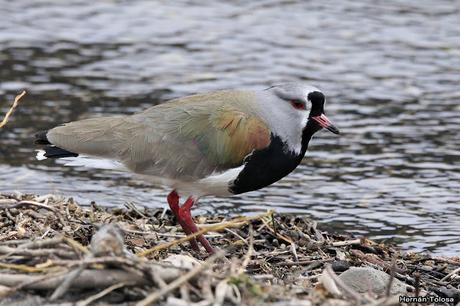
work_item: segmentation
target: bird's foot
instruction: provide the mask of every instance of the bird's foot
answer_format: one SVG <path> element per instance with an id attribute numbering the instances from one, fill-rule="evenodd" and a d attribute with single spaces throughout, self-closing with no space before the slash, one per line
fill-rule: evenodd
<path id="1" fill-rule="evenodd" d="M 179 204 L 179 196 L 176 191 L 172 191 L 167 197 L 168 203 L 179 224 L 180 224 L 186 234 L 189 235 L 199 231 L 192 218 L 190 210 L 194 203 L 194 199 L 190 196 L 181 207 Z M 190 240 L 191 246 L 193 250 L 199 252 L 199 247 L 197 241 L 205 248 L 208 253 L 214 253 L 215 251 L 203 234 L 201 234 Z"/>

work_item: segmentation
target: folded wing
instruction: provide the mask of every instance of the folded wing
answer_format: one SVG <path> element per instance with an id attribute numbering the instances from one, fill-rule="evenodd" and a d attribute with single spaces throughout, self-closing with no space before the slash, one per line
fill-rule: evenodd
<path id="1" fill-rule="evenodd" d="M 181 99 L 153 107 L 144 112 L 129 116 L 94 118 L 69 123 L 50 130 L 46 135 L 49 142 L 54 145 L 70 152 L 112 159 L 122 162 L 129 169 L 137 173 L 185 181 L 198 179 L 242 165 L 245 157 L 255 150 L 263 149 L 270 144 L 270 132 L 265 123 L 245 107 L 244 99 L 249 98 L 242 93 L 239 97 L 233 93 L 234 103 L 228 103 L 228 96 L 224 99 L 220 93 L 209 96 L 199 95 Z"/>

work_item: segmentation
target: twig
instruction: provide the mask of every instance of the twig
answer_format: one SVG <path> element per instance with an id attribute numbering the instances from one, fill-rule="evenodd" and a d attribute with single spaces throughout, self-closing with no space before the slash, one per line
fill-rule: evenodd
<path id="1" fill-rule="evenodd" d="M 274 266 L 301 266 L 308 265 L 316 263 L 323 263 L 330 262 L 334 261 L 334 258 L 327 258 L 329 259 L 310 260 L 302 260 L 295 262 L 279 262 L 272 265 Z"/>
<path id="2" fill-rule="evenodd" d="M 78 267 L 78 268 L 69 273 L 66 277 L 59 285 L 54 291 L 50 298 L 50 301 L 54 301 L 58 299 L 63 295 L 65 294 L 72 284 L 75 279 L 79 276 L 80 276 L 83 271 L 87 266 L 87 264 L 83 263 Z"/>
<path id="3" fill-rule="evenodd" d="M 266 220 L 262 219 L 262 221 L 269 230 L 277 237 L 281 239 L 290 244 L 294 243 L 293 242 L 290 238 L 278 233 L 272 228 Z"/>
<path id="4" fill-rule="evenodd" d="M 28 201 L 25 200 L 14 203 L 10 203 L 13 204 L 7 208 L 16 208 L 22 206 L 28 205 L 30 206 L 34 206 L 52 211 L 54 213 L 59 213 L 56 209 L 50 206 L 34 201 Z"/>
<path id="5" fill-rule="evenodd" d="M 14 248 L 6 246 L 0 246 L 0 254 L 13 255 L 11 254 L 17 255 L 34 257 L 41 256 L 45 256 L 56 255 L 62 257 L 70 258 L 74 257 L 74 254 L 65 250 L 57 249 L 28 249 Z M 1 256 L 0 258 L 2 258 L 5 256 Z"/>
<path id="6" fill-rule="evenodd" d="M 239 267 L 238 274 L 239 274 L 243 273 L 248 265 L 252 256 L 254 252 L 254 233 L 253 228 L 251 225 L 249 228 L 249 241 L 248 250 L 242 263 L 240 269 Z"/>
<path id="7" fill-rule="evenodd" d="M 326 273 L 333 279 L 336 285 L 346 292 L 348 296 L 352 297 L 356 302 L 360 302 L 366 299 L 358 293 L 347 285 L 336 275 L 331 266 L 332 265 L 327 265 L 325 269 Z"/>
<path id="8" fill-rule="evenodd" d="M 78 250 L 85 254 L 89 254 L 90 252 L 87 247 L 84 246 L 78 242 L 71 238 L 63 236 L 64 237 L 62 237 L 65 242 L 75 250 Z"/>
<path id="9" fill-rule="evenodd" d="M 296 248 L 296 244 L 293 242 L 290 244 L 292 253 L 293 253 L 294 259 L 297 263 L 298 260 L 298 256 Z"/>
<path id="10" fill-rule="evenodd" d="M 76 306 L 85 306 L 90 305 L 90 304 L 106 295 L 115 290 L 125 286 L 127 284 L 123 283 L 119 283 L 111 286 L 94 295 L 93 295 L 82 301 L 78 301 L 80 302 L 76 303 Z"/>
<path id="11" fill-rule="evenodd" d="M 9 120 L 9 118 L 17 106 L 20 100 L 26 93 L 26 91 L 22 91 L 22 93 L 21 93 L 15 97 L 14 101 L 11 107 L 7 112 L 4 118 L 0 123 L 0 128 L 4 128 L 2 127 L 5 126 Z"/>
<path id="12" fill-rule="evenodd" d="M 443 281 L 445 281 L 451 277 L 452 276 L 458 273 L 459 271 L 460 273 L 460 268 L 458 268 L 452 271 L 440 280 Z"/>
<path id="13" fill-rule="evenodd" d="M 163 288 L 158 291 L 153 292 L 140 302 L 135 305 L 138 306 L 147 306 L 152 304 L 159 299 L 171 291 L 179 287 L 186 282 L 194 277 L 201 272 L 209 268 L 214 261 L 224 256 L 226 252 L 218 251 L 210 257 L 202 264 L 197 266 L 179 278 L 173 281 Z"/>
<path id="14" fill-rule="evenodd" d="M 436 257 L 431 257 L 433 258 L 423 259 L 426 260 L 435 260 L 435 261 L 448 263 L 452 265 L 460 266 L 460 260 L 454 260 L 446 258 Z"/>
<path id="15" fill-rule="evenodd" d="M 396 257 L 393 257 L 390 272 L 390 277 L 387 288 L 386 289 L 386 297 L 390 297 L 392 287 L 395 276 L 396 264 Z"/>
<path id="16" fill-rule="evenodd" d="M 278 234 L 277 231 L 276 223 L 275 218 L 275 212 L 273 211 L 271 215 L 272 226 L 275 234 L 276 235 Z"/>
<path id="17" fill-rule="evenodd" d="M 121 282 L 141 286 L 149 284 L 149 281 L 142 276 L 134 273 L 129 273 L 125 271 L 117 269 L 90 270 L 86 269 L 73 281 L 72 288 L 85 289 L 105 288 Z M 0 285 L 2 285 L 10 287 L 19 285 L 22 288 L 34 290 L 53 290 L 62 283 L 66 276 L 62 274 L 66 271 L 58 273 L 57 275 L 41 275 L 19 274 L 12 274 L 0 273 Z"/>
<path id="18" fill-rule="evenodd" d="M 16 281 L 11 282 L 10 275 L 6 274 L 0 274 L 0 284 L 5 285 L 12 288 L 10 290 L 7 294 L 11 294 L 20 290 L 24 288 L 29 288 L 29 286 L 33 286 L 38 283 L 44 282 L 51 279 L 59 277 L 65 274 L 67 271 L 63 271 L 54 273 L 38 276 L 22 275 L 14 274 L 13 277 Z"/>
<path id="19" fill-rule="evenodd" d="M 254 220 L 262 219 L 271 213 L 270 211 L 263 214 L 251 217 L 237 218 L 236 217 L 237 221 L 232 221 L 220 223 L 216 225 L 207 226 L 207 227 L 200 230 L 183 238 L 164 243 L 138 253 L 136 253 L 137 256 L 142 257 L 146 256 L 152 253 L 157 252 L 161 250 L 166 249 L 174 245 L 182 243 L 192 239 L 202 234 L 206 233 L 210 231 L 219 231 L 229 227 L 239 227 L 244 225 Z"/>
<path id="20" fill-rule="evenodd" d="M 415 282 L 415 297 L 418 298 L 420 294 L 420 274 L 419 272 L 415 272 L 414 274 Z"/>
<path id="21" fill-rule="evenodd" d="M 42 272 L 48 270 L 47 268 L 39 268 L 22 264 L 14 264 L 4 263 L 0 263 L 0 268 L 5 269 L 21 271 L 23 272 L 30 273 Z"/>
<path id="22" fill-rule="evenodd" d="M 355 239 L 353 240 L 342 241 L 334 242 L 331 245 L 335 247 L 347 246 L 352 245 L 359 245 L 363 242 L 362 241 L 361 239 Z"/>
<path id="23" fill-rule="evenodd" d="M 234 231 L 230 229 L 227 228 L 224 230 L 232 234 L 236 237 L 240 239 L 242 241 L 243 241 L 244 244 L 248 245 L 248 242 L 240 235 Z"/>

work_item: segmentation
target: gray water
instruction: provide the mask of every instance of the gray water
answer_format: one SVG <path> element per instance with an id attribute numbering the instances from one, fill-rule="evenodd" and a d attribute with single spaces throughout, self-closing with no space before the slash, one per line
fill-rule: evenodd
<path id="1" fill-rule="evenodd" d="M 75 197 L 84 203 L 94 200 L 101 205 L 122 205 L 127 201 L 155 207 L 165 206 L 166 190 L 135 180 L 128 174 L 105 171 L 69 168 L 53 161 L 35 162 L 31 137 L 35 132 L 67 121 L 105 114 L 129 114 L 177 96 L 224 88 L 263 88 L 273 83 L 300 80 L 314 84 L 323 90 L 328 97 L 327 114 L 343 132 L 340 138 L 322 131 L 313 140 L 304 162 L 295 172 L 278 183 L 259 191 L 232 198 L 206 198 L 194 212 L 241 214 L 273 208 L 277 211 L 304 214 L 318 220 L 323 228 L 330 231 L 347 232 L 396 243 L 406 250 L 427 251 L 445 255 L 459 254 L 460 245 L 460 2 L 432 0 L 394 1 L 122 1 L 16 1 L 0 1 L 0 112 L 5 113 L 15 94 L 25 88 L 28 93 L 5 129 L 0 131 L 0 191 L 9 192 L 15 190 L 45 194 L 50 192 Z"/>

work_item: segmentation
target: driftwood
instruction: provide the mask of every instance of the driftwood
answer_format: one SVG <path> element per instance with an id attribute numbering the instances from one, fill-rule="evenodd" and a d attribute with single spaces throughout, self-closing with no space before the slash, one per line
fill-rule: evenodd
<path id="1" fill-rule="evenodd" d="M 84 270 L 78 277 L 74 279 L 72 285 L 79 289 L 86 289 L 105 288 L 120 283 L 142 286 L 148 284 L 147 280 L 141 276 L 132 273 L 128 273 L 124 271 L 115 269 L 104 269 L 102 270 Z M 26 283 L 31 283 L 24 286 L 23 289 L 44 290 L 53 290 L 59 286 L 66 277 L 68 275 L 63 275 L 49 279 L 43 279 L 43 276 L 18 274 L 12 274 L 0 273 L 0 284 L 9 287 L 14 287 Z"/>

